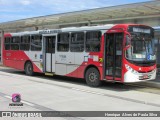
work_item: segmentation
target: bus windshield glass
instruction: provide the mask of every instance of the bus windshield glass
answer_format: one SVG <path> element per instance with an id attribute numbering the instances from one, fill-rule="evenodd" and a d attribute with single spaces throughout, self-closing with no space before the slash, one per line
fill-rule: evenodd
<path id="1" fill-rule="evenodd" d="M 131 34 L 131 38 L 127 37 L 128 40 L 129 38 L 131 42 L 130 43 L 130 47 L 127 49 L 126 54 L 126 58 L 131 61 L 135 62 L 137 61 L 141 62 L 145 62 L 149 61 L 147 62 L 155 61 L 156 59 L 155 53 L 154 50 L 154 41 L 153 36 L 152 29 L 146 28 L 140 28 L 136 27 L 134 28 L 133 26 L 132 30 L 134 30 L 129 34 Z"/>

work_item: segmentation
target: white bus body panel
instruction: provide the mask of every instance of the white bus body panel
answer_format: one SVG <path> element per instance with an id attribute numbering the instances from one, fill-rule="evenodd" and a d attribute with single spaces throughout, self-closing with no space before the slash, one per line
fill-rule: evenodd
<path id="1" fill-rule="evenodd" d="M 55 72 L 56 67 L 55 66 L 55 61 L 56 55 L 54 54 L 52 54 L 52 72 Z"/>
<path id="2" fill-rule="evenodd" d="M 56 69 L 55 74 L 60 75 L 66 75 L 67 73 L 67 65 L 74 65 L 75 63 L 74 57 L 74 53 L 68 52 L 56 52 Z"/>
<path id="3" fill-rule="evenodd" d="M 51 54 L 50 53 L 46 53 L 46 72 L 51 72 L 51 66 L 52 68 L 51 63 Z"/>
<path id="4" fill-rule="evenodd" d="M 130 71 L 127 71 L 124 75 L 124 83 L 130 83 L 137 82 L 141 82 L 150 80 L 154 80 L 156 77 L 156 69 L 151 72 L 147 73 L 139 73 L 135 74 Z M 150 78 L 144 80 L 140 80 L 139 77 L 142 76 L 143 76 L 146 75 L 150 76 Z"/>
<path id="5" fill-rule="evenodd" d="M 70 73 L 76 70 L 85 60 L 85 56 L 88 56 L 89 53 L 81 52 L 83 53 L 69 52 L 64 53 L 66 52 L 56 52 L 56 69 L 55 74 L 60 75 L 65 75 Z"/>
<path id="6" fill-rule="evenodd" d="M 51 53 L 46 53 L 46 72 L 55 72 L 55 54 L 53 54 L 51 55 Z M 52 56 L 52 59 L 51 59 L 51 56 Z M 51 62 L 53 62 L 51 63 Z M 52 60 L 52 61 L 51 60 Z"/>

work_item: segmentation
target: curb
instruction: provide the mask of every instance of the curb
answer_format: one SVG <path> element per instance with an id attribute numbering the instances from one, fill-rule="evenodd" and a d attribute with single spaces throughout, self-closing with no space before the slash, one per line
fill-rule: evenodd
<path id="1" fill-rule="evenodd" d="M 134 85 L 142 86 L 149 87 L 156 88 L 160 89 L 160 82 L 147 81 L 145 82 L 135 83 Z"/>
<path id="2" fill-rule="evenodd" d="M 134 83 L 134 85 L 141 86 L 149 87 L 156 88 L 160 89 L 160 67 L 157 72 L 157 73 L 156 77 L 157 75 L 156 80 L 147 81 L 136 83 Z M 157 82 L 158 79 L 159 82 Z"/>

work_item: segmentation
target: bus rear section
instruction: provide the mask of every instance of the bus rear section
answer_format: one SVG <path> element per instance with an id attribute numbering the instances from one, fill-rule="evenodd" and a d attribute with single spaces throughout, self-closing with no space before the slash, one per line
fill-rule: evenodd
<path id="1" fill-rule="evenodd" d="M 4 39 L 3 44 L 4 42 L 3 49 L 3 64 L 6 66 L 20 70 L 24 70 L 27 75 L 33 75 L 34 72 L 37 72 L 42 73 L 42 36 L 36 32 L 32 33 L 32 32 L 30 33 L 8 33 L 4 35 Z"/>

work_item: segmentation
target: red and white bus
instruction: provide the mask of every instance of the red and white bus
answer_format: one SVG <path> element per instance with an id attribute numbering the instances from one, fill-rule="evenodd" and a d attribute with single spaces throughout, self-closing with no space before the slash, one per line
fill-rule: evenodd
<path id="1" fill-rule="evenodd" d="M 4 35 L 4 39 L 3 56 L 3 64 L 6 66 L 21 70 L 24 70 L 27 75 L 33 75 L 34 72 L 44 73 L 47 75 L 59 75 L 78 78 L 85 78 L 88 85 L 93 86 L 99 86 L 102 80 L 109 81 L 113 81 L 125 83 L 139 82 L 142 81 L 152 80 L 156 78 L 156 58 L 154 50 L 154 33 L 153 28 L 145 25 L 129 24 L 108 24 L 110 25 L 92 26 L 78 27 L 74 27 L 58 29 L 42 30 L 26 32 L 14 33 L 8 33 Z"/>

